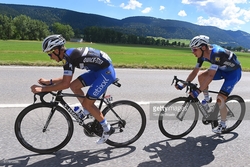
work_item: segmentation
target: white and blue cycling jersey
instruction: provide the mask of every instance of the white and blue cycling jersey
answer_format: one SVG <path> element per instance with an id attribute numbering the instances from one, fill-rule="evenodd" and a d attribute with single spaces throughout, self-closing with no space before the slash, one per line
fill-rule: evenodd
<path id="1" fill-rule="evenodd" d="M 110 58 L 105 52 L 89 47 L 83 47 L 81 48 L 72 48 L 66 49 L 65 53 L 64 54 L 64 61 L 63 59 L 64 64 L 63 69 L 64 67 L 64 75 L 68 76 L 72 76 L 76 68 L 89 70 L 86 72 L 79 76 L 78 78 L 84 86 L 90 86 L 86 96 L 90 99 L 96 99 L 102 94 L 106 91 L 107 87 L 115 81 L 116 77 L 115 71 Z"/>
<path id="2" fill-rule="evenodd" d="M 93 71 L 97 71 L 108 67 L 111 63 L 111 59 L 110 58 L 105 52 L 95 49 L 88 47 L 84 47 L 82 48 L 71 48 L 66 50 L 65 53 L 64 60 L 65 58 L 66 62 L 64 66 L 64 71 L 67 73 L 74 73 L 75 67 L 80 69 L 84 69 Z"/>
<path id="3" fill-rule="evenodd" d="M 211 44 L 212 48 L 210 56 L 210 60 L 203 57 L 200 57 L 197 62 L 199 67 L 201 67 L 204 61 L 210 62 L 211 64 L 210 69 L 212 70 L 216 70 L 218 69 L 224 71 L 232 71 L 241 67 L 240 63 L 238 60 L 236 55 L 232 52 L 217 45 L 212 45 Z"/>

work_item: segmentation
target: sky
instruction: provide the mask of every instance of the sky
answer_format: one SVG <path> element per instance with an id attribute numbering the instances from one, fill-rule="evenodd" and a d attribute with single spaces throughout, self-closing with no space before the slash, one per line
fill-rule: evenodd
<path id="1" fill-rule="evenodd" d="M 195 24 L 209 26 L 214 26 L 222 29 L 235 31 L 238 30 L 244 31 L 250 34 L 250 0 L 69 0 L 25 0 L 1 0 L 0 4 L 1 3 L 10 4 L 19 4 L 28 5 L 49 7 L 65 9 L 71 10 L 82 13 L 87 13 L 100 15 L 117 19 L 121 19 L 134 16 L 148 16 L 157 18 L 184 21 L 189 22 Z"/>

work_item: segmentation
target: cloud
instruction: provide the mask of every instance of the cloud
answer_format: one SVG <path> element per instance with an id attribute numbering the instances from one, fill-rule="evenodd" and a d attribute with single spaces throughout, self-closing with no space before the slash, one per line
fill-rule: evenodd
<path id="1" fill-rule="evenodd" d="M 123 2 L 120 6 L 121 8 L 129 10 L 132 9 L 133 10 L 137 8 L 141 8 L 142 7 L 142 3 L 138 2 L 140 1 L 134 0 L 129 0 L 128 4 L 126 6 Z"/>
<path id="2" fill-rule="evenodd" d="M 160 6 L 160 9 L 159 10 L 161 11 L 165 9 L 165 7 L 164 6 Z"/>
<path id="3" fill-rule="evenodd" d="M 182 3 L 185 4 L 190 4 L 189 0 L 182 0 Z"/>
<path id="4" fill-rule="evenodd" d="M 186 12 L 184 10 L 180 10 L 182 11 L 179 11 L 178 15 L 182 17 L 183 17 L 187 16 Z"/>
<path id="5" fill-rule="evenodd" d="M 197 18 L 197 23 L 201 25 L 210 25 L 222 28 L 233 27 L 237 27 L 241 25 L 245 24 L 250 21 L 250 10 L 248 5 L 246 5 L 248 0 L 219 0 L 221 1 L 213 0 L 182 0 L 182 3 L 188 5 L 192 5 L 196 7 L 199 13 L 205 13 L 207 16 L 204 15 Z"/>
<path id="6" fill-rule="evenodd" d="M 219 18 L 214 17 L 210 17 L 207 19 L 206 19 L 201 16 L 197 18 L 197 23 L 200 25 L 207 25 L 219 27 L 219 28 L 224 29 L 234 24 L 235 24 L 235 26 L 243 24 L 245 24 L 244 22 L 238 19 L 232 20 L 223 20 Z"/>
<path id="7" fill-rule="evenodd" d="M 148 13 L 153 9 L 150 7 L 145 8 L 143 11 L 142 9 L 142 13 L 144 13 L 144 14 Z"/>
<path id="8" fill-rule="evenodd" d="M 99 2 L 110 3 L 112 2 L 109 0 L 98 0 Z"/>

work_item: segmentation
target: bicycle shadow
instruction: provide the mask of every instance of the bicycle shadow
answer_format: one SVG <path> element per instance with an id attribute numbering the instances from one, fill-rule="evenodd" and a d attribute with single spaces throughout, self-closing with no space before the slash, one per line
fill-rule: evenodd
<path id="1" fill-rule="evenodd" d="M 86 166 L 96 164 L 100 162 L 107 161 L 121 157 L 125 156 L 129 154 L 130 154 L 136 150 L 136 147 L 132 146 L 122 147 L 119 151 L 116 152 L 117 148 L 111 147 L 104 149 L 90 151 L 92 150 L 85 150 L 77 152 L 64 150 L 60 150 L 57 152 L 53 154 L 35 154 L 29 155 L 13 158 L 6 160 L 0 160 L 0 166 L 25 167 L 25 166 L 34 167 L 35 167 L 56 166 L 54 167 L 63 166 Z M 45 155 L 49 155 L 54 156 L 46 159 L 43 159 L 34 163 L 28 165 L 30 159 L 31 159 L 38 156 L 43 156 Z M 122 152 L 121 149 L 125 149 Z"/>
<path id="2" fill-rule="evenodd" d="M 181 139 L 172 140 L 172 139 L 161 141 L 145 146 L 144 150 L 147 152 L 156 153 L 148 157 L 151 159 L 155 159 L 155 160 L 144 162 L 138 165 L 138 167 L 158 166 L 171 167 L 175 166 L 182 167 L 199 167 L 211 163 L 215 158 L 213 152 L 218 144 L 222 144 L 226 142 L 232 141 L 238 137 L 237 133 L 232 132 L 228 135 L 232 135 L 231 139 L 226 139 L 221 135 L 213 135 L 209 137 L 205 136 L 200 136 L 195 138 L 193 137 L 189 137 Z M 173 143 L 173 141 L 175 146 L 171 146 Z"/>

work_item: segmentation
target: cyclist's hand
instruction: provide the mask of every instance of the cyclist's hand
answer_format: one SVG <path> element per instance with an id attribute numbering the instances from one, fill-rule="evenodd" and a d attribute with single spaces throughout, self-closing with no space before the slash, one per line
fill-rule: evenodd
<path id="1" fill-rule="evenodd" d="M 34 93 L 38 93 L 42 92 L 42 87 L 37 85 L 32 85 L 31 87 L 31 91 Z"/>
<path id="2" fill-rule="evenodd" d="M 200 93 L 200 92 L 197 88 L 195 91 L 194 89 L 191 93 L 190 91 L 190 95 L 194 98 L 197 98 Z"/>
<path id="3" fill-rule="evenodd" d="M 42 85 L 50 85 L 50 80 L 44 79 L 45 78 L 40 78 L 38 81 L 39 84 Z"/>
<path id="4" fill-rule="evenodd" d="M 182 85 L 177 84 L 175 85 L 176 89 L 181 90 L 185 87 Z"/>

